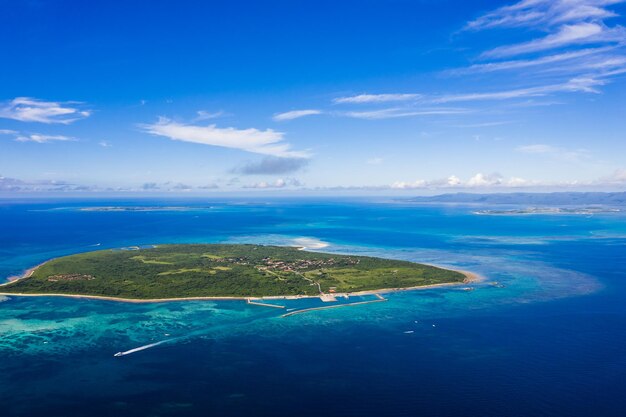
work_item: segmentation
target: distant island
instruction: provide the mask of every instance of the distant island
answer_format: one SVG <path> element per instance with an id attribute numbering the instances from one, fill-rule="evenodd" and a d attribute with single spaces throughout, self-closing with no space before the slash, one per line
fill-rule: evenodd
<path id="1" fill-rule="evenodd" d="M 508 204 L 539 205 L 560 205 L 564 206 L 579 205 L 595 205 L 618 206 L 626 205 L 626 192 L 563 192 L 541 193 L 493 193 L 489 194 L 469 193 L 454 193 L 429 196 L 414 197 L 409 199 L 402 199 L 399 201 L 406 201 L 416 203 L 437 203 L 478 204 Z"/>
<path id="2" fill-rule="evenodd" d="M 371 257 L 342 255 L 304 251 L 299 248 L 242 244 L 170 244 L 157 246 L 95 251 L 56 258 L 29 270 L 22 278 L 0 286 L 0 293 L 28 295 L 66 295 L 141 301 L 207 298 L 277 298 L 320 297 L 327 301 L 338 295 L 373 293 L 433 286 L 460 284 L 473 280 L 472 274 L 412 262 Z"/>
<path id="3" fill-rule="evenodd" d="M 586 215 L 619 213 L 623 211 L 619 208 L 603 207 L 579 207 L 575 208 L 567 207 L 563 208 L 557 207 L 527 207 L 529 208 L 504 210 L 478 210 L 473 212 L 474 214 L 485 215 L 542 215 L 559 214 Z"/>
<path id="4" fill-rule="evenodd" d="M 210 209 L 210 207 L 196 207 L 174 206 L 94 206 L 92 207 L 82 207 L 78 209 L 79 211 L 92 212 L 142 212 L 165 211 L 186 211 L 197 210 Z"/>

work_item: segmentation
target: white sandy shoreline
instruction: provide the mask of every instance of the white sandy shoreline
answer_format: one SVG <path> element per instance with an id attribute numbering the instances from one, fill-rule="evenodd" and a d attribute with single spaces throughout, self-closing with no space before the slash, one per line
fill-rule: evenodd
<path id="1" fill-rule="evenodd" d="M 203 296 L 172 298 L 142 299 L 136 299 L 119 297 L 76 294 L 50 293 L 8 293 L 0 291 L 0 295 L 5 296 L 34 297 L 59 297 L 103 300 L 130 303 L 150 303 L 192 301 L 245 301 L 250 299 L 255 300 L 286 300 L 309 299 L 320 298 L 320 295 L 295 295 L 273 296 Z M 462 273 L 466 278 L 461 282 L 453 282 L 410 287 L 392 288 L 387 288 L 376 290 L 368 290 L 346 293 L 333 293 L 334 297 L 351 296 L 357 296 L 383 294 L 404 291 L 414 291 L 459 286 L 477 282 L 484 281 L 484 277 L 469 271 L 452 269 L 438 266 L 439 268 Z M 29 278 L 37 268 L 54 259 L 51 259 L 26 270 L 22 276 L 11 280 L 5 283 L 0 284 L 0 288 L 13 283 L 18 280 Z M 433 266 L 437 265 L 427 264 Z"/>

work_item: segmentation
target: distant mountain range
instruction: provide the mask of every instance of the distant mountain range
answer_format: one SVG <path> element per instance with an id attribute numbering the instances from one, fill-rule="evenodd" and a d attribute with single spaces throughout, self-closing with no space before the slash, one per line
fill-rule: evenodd
<path id="1" fill-rule="evenodd" d="M 419 203 L 474 203 L 497 204 L 515 204 L 538 205 L 626 205 L 626 192 L 556 192 L 552 193 L 503 193 L 485 194 L 463 193 L 444 194 L 435 196 L 416 197 L 409 199 L 409 201 Z"/>

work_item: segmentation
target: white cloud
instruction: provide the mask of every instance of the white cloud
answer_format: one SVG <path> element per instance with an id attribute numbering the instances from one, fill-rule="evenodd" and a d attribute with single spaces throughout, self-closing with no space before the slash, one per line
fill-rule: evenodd
<path id="1" fill-rule="evenodd" d="M 479 30 L 500 27 L 542 27 L 559 24 L 586 21 L 600 21 L 617 15 L 605 7 L 625 2 L 622 0 L 523 0 L 514 4 L 496 9 L 468 23 L 466 29 Z"/>
<path id="2" fill-rule="evenodd" d="M 478 187 L 493 186 L 502 184 L 502 175 L 495 173 L 486 175 L 482 173 L 478 173 L 472 177 L 467 181 L 466 185 L 469 187 Z"/>
<path id="3" fill-rule="evenodd" d="M 536 87 L 508 90 L 506 94 L 500 97 L 488 94 L 478 95 L 478 99 L 491 98 L 508 98 L 512 95 L 531 96 L 560 91 L 581 92 L 600 92 L 594 86 L 606 84 L 609 78 L 626 72 L 626 28 L 620 24 L 612 24 L 606 19 L 619 16 L 608 7 L 626 2 L 624 0 L 522 0 L 513 4 L 499 8 L 487 13 L 468 23 L 465 29 L 482 30 L 497 28 L 522 28 L 521 34 L 543 33 L 539 38 L 535 35 L 523 42 L 498 46 L 481 54 L 481 58 L 493 61 L 475 64 L 467 68 L 447 71 L 448 74 L 457 74 L 488 73 L 498 71 L 516 71 L 520 78 L 530 79 L 534 76 L 552 80 L 544 87 Z M 498 61 L 493 60 L 523 55 L 532 54 L 530 58 Z M 593 83 L 587 85 L 572 83 L 573 80 L 587 80 Z M 580 45 L 594 45 L 582 50 Z M 569 83 L 564 81 L 570 77 Z"/>
<path id="4" fill-rule="evenodd" d="M 376 103 L 399 101 L 403 101 L 414 100 L 418 99 L 423 96 L 419 94 L 394 93 L 392 94 L 363 94 L 352 96 L 335 98 L 333 101 L 339 104 L 349 103 L 353 104 Z"/>
<path id="5" fill-rule="evenodd" d="M 302 185 L 300 181 L 293 179 L 278 179 L 274 181 L 270 182 L 263 181 L 247 185 L 242 188 L 266 189 L 276 188 L 297 187 Z"/>
<path id="6" fill-rule="evenodd" d="M 562 14 L 554 17 L 552 21 L 554 23 L 560 23 L 570 21 L 576 21 L 584 19 L 589 19 L 600 20 L 617 16 L 614 12 L 589 4 L 583 4 L 586 2 L 579 2 L 579 4 L 570 9 L 565 9 Z M 597 3 L 603 5 L 607 5 L 619 3 L 621 1 L 587 1 L 587 3 Z"/>
<path id="7" fill-rule="evenodd" d="M 202 110 L 200 110 L 196 112 L 198 116 L 193 120 L 195 121 L 199 121 L 213 119 L 221 117 L 226 115 L 225 111 L 210 112 Z"/>
<path id="8" fill-rule="evenodd" d="M 517 177 L 513 177 L 506 179 L 501 175 L 497 173 L 489 174 L 477 173 L 466 181 L 461 180 L 458 176 L 452 175 L 446 178 L 431 180 L 425 180 L 421 179 L 410 182 L 398 181 L 391 184 L 388 188 L 402 190 L 425 189 L 445 189 L 450 188 L 454 189 L 467 188 L 480 188 L 503 187 L 511 188 L 537 185 L 537 183 Z"/>
<path id="9" fill-rule="evenodd" d="M 473 187 L 480 188 L 500 187 L 511 188 L 524 187 L 528 186 L 539 185 L 538 183 L 518 177 L 511 177 L 506 179 L 498 173 L 488 174 L 478 173 L 469 179 L 464 185 L 471 188 Z"/>
<path id="10" fill-rule="evenodd" d="M 507 185 L 507 186 L 514 187 L 521 187 L 529 185 L 532 185 L 532 182 L 529 181 L 522 178 L 517 177 L 513 177 L 508 180 Z"/>
<path id="11" fill-rule="evenodd" d="M 334 98 L 334 104 L 371 104 L 407 101 L 406 105 L 390 108 L 329 112 L 333 115 L 372 120 L 444 114 L 468 113 L 469 109 L 421 109 L 416 106 L 480 101 L 527 99 L 554 95 L 560 93 L 600 93 L 600 87 L 610 83 L 610 78 L 626 73 L 626 28 L 618 24 L 609 25 L 605 20 L 618 15 L 608 7 L 626 2 L 626 0 L 522 0 L 489 12 L 468 23 L 465 29 L 480 30 L 495 28 L 523 28 L 527 34 L 541 32 L 542 36 L 532 35 L 527 41 L 509 45 L 501 45 L 482 53 L 481 57 L 493 59 L 462 69 L 446 71 L 453 74 L 489 73 L 499 71 L 517 71 L 515 80 L 536 80 L 533 84 L 506 85 L 507 79 L 493 79 L 493 90 L 454 94 L 443 92 L 439 95 L 428 96 L 412 93 L 364 94 Z M 554 101 L 538 103 L 534 101 L 527 101 L 519 106 L 556 104 Z M 523 59 L 500 59 L 532 53 L 530 57 Z M 485 85 L 480 79 L 478 85 Z M 592 45 L 585 48 L 580 45 Z"/>
<path id="12" fill-rule="evenodd" d="M 358 111 L 344 112 L 339 114 L 347 117 L 372 120 L 409 117 L 436 115 L 446 115 L 467 113 L 467 110 L 455 108 L 442 108 L 420 109 L 392 108 L 388 108 L 386 109 L 368 111 Z"/>
<path id="13" fill-rule="evenodd" d="M 368 165 L 379 165 L 383 163 L 383 158 L 377 157 L 373 157 L 375 158 L 371 158 L 366 161 Z"/>
<path id="14" fill-rule="evenodd" d="M 10 135 L 14 136 L 14 140 L 18 142 L 30 142 L 43 143 L 55 141 L 75 141 L 78 139 L 62 135 L 51 135 L 36 133 L 25 133 L 17 131 L 5 129 L 1 129 L 0 132 L 1 135 Z"/>
<path id="15" fill-rule="evenodd" d="M 322 114 L 322 110 L 310 109 L 304 110 L 297 110 L 280 113 L 274 115 L 272 120 L 279 121 L 284 121 L 291 120 L 307 116 L 313 115 L 317 115 Z"/>
<path id="16" fill-rule="evenodd" d="M 401 181 L 395 182 L 389 186 L 393 189 L 418 189 L 425 188 L 428 186 L 428 182 L 424 180 L 416 180 L 412 182 L 405 182 Z"/>
<path id="17" fill-rule="evenodd" d="M 567 149 L 544 144 L 533 144 L 529 145 L 519 146 L 514 149 L 518 152 L 529 154 L 538 154 L 556 158 L 572 162 L 579 162 L 592 159 L 589 151 L 585 149 Z"/>
<path id="18" fill-rule="evenodd" d="M 437 103 L 459 102 L 489 100 L 503 100 L 530 97 L 544 96 L 555 93 L 562 92 L 575 92 L 598 93 L 600 92 L 594 87 L 606 84 L 605 81 L 592 78 L 573 78 L 566 82 L 562 83 L 533 87 L 493 92 L 460 94 L 447 95 L 436 98 L 433 101 Z"/>
<path id="19" fill-rule="evenodd" d="M 457 186 L 461 184 L 461 180 L 456 176 L 454 175 L 450 175 L 452 176 L 448 177 L 447 182 L 446 180 L 447 185 L 452 186 Z"/>
<path id="20" fill-rule="evenodd" d="M 601 48 L 590 48 L 546 56 L 533 59 L 522 59 L 471 65 L 470 67 L 448 71 L 447 73 L 454 75 L 471 73 L 475 72 L 484 73 L 519 69 L 557 63 L 558 62 L 569 61 L 578 58 L 584 57 L 609 51 L 615 47 L 603 47 Z"/>
<path id="21" fill-rule="evenodd" d="M 557 32 L 541 38 L 522 43 L 498 47 L 482 54 L 482 58 L 489 57 L 505 57 L 547 50 L 569 45 L 597 42 L 617 42 L 625 38 L 624 32 L 621 28 L 607 29 L 596 23 L 580 23 L 573 25 L 563 25 Z"/>
<path id="22" fill-rule="evenodd" d="M 283 157 L 298 157 L 303 158 L 309 156 L 307 152 L 291 150 L 289 144 L 284 141 L 284 133 L 275 131 L 271 129 L 259 130 L 254 128 L 240 129 L 231 127 L 225 128 L 219 128 L 215 125 L 202 126 L 180 123 L 164 118 L 159 118 L 158 123 L 139 125 L 148 133 L 169 138 L 169 139 L 206 145 L 238 149 L 254 153 Z"/>
<path id="23" fill-rule="evenodd" d="M 106 148 L 112 147 L 112 144 L 107 141 L 101 141 L 97 144 L 99 144 L 99 146 Z"/>
<path id="24" fill-rule="evenodd" d="M 63 124 L 68 124 L 87 117 L 92 113 L 88 110 L 83 110 L 78 107 L 76 102 L 48 102 L 32 98 L 24 97 L 19 97 L 10 101 L 0 108 L 0 118 L 4 118 L 27 122 L 37 122 L 50 124 L 54 123 Z"/>
<path id="25" fill-rule="evenodd" d="M 626 71 L 626 56 L 622 56 L 617 54 L 612 54 L 608 55 L 601 55 L 584 59 L 578 59 L 563 65 L 550 66 L 543 69 L 541 74 L 559 74 L 582 73 L 595 73 L 597 78 L 602 78 L 606 79 L 615 75 L 621 74 Z"/>
<path id="26" fill-rule="evenodd" d="M 19 142 L 30 142 L 43 143 L 55 141 L 76 141 L 76 139 L 71 137 L 60 135 L 31 134 L 18 134 L 15 140 Z"/>
<path id="27" fill-rule="evenodd" d="M 129 189 L 129 191 L 148 192 L 156 191 L 161 192 L 189 192 L 203 190 L 214 190 L 219 188 L 219 185 L 212 183 L 204 185 L 199 186 L 195 186 L 179 182 L 167 182 L 161 183 L 151 182 L 147 182 L 136 188 Z"/>

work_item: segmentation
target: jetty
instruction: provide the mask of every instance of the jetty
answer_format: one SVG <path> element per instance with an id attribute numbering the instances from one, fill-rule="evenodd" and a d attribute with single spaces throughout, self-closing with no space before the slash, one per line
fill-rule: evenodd
<path id="1" fill-rule="evenodd" d="M 249 299 L 246 299 L 247 304 L 260 306 L 267 307 L 283 309 L 285 308 L 285 306 L 272 304 L 262 302 L 253 300 L 254 299 L 247 298 Z"/>
<path id="2" fill-rule="evenodd" d="M 312 311 L 323 310 L 337 308 L 353 306 L 360 305 L 375 303 L 389 301 L 385 298 L 378 294 L 374 294 L 378 299 L 357 302 L 351 303 L 339 304 L 326 306 L 310 308 L 292 311 L 281 315 L 282 318 L 298 314 L 300 314 Z"/>

